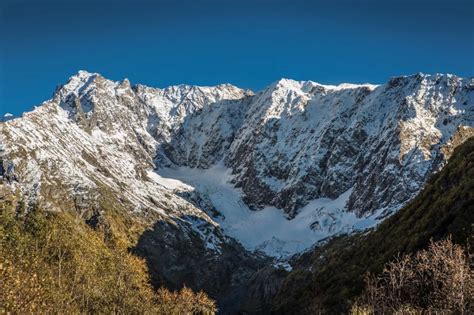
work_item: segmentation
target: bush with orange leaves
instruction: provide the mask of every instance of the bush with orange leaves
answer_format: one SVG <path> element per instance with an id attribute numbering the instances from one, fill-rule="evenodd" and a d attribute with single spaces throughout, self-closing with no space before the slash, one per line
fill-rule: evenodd
<path id="1" fill-rule="evenodd" d="M 376 277 L 369 274 L 366 278 L 366 287 L 364 293 L 352 308 L 352 314 L 423 314 L 427 313 L 446 314 L 456 313 L 463 314 L 470 313 L 470 304 L 472 307 L 473 271 L 463 248 L 455 244 L 454 245 L 450 238 L 436 242 L 431 242 L 428 249 L 419 251 L 412 255 L 407 255 L 397 258 L 393 261 L 386 264 L 382 273 Z"/>
<path id="2" fill-rule="evenodd" d="M 15 264 L 5 258 L 1 258 L 0 267 L 0 311 L 9 310 L 21 310 L 26 313 L 34 313 L 47 311 L 47 307 L 44 303 L 45 291 L 42 284 L 43 280 L 39 278 L 35 272 L 26 272 L 22 269 L 16 268 Z"/>
<path id="3" fill-rule="evenodd" d="M 172 292 L 161 287 L 158 291 L 158 298 L 161 307 L 160 309 L 163 313 L 174 314 L 212 314 L 216 308 L 215 302 L 209 298 L 205 293 L 201 292 L 195 293 L 190 289 L 185 286 L 178 292 L 176 291 Z"/>

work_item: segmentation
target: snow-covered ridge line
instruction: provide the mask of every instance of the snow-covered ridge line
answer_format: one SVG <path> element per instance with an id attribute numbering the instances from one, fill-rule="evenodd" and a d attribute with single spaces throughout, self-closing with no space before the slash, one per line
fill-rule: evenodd
<path id="1" fill-rule="evenodd" d="M 374 89 L 382 84 L 373 84 L 368 82 L 364 83 L 356 83 L 344 82 L 337 84 L 324 84 L 309 80 L 296 80 L 288 78 L 282 78 L 268 85 L 270 86 L 281 84 L 283 85 L 288 84 L 296 84 L 300 86 L 308 85 L 317 86 L 330 90 L 354 89 L 361 87 L 366 87 Z M 137 83 L 136 86 L 161 90 L 172 89 L 191 88 L 189 87 L 200 88 L 220 88 L 227 87 L 238 88 L 234 85 L 229 83 L 222 83 L 214 86 L 204 85 L 179 84 L 162 87 L 153 87 Z M 103 75 L 95 72 L 90 72 L 86 70 L 79 70 L 78 73 L 70 77 L 68 81 L 75 81 L 75 79 L 79 79 L 84 82 L 90 78 Z M 448 79 L 456 76 L 452 74 L 441 74 L 443 73 L 427 74 L 419 72 L 411 75 L 403 75 L 391 77 L 390 80 L 401 78 L 410 78 L 419 76 L 426 77 L 446 76 Z M 125 81 L 129 81 L 126 77 L 122 80 L 112 82 L 119 83 Z"/>
<path id="2" fill-rule="evenodd" d="M 12 163 L 15 175 L 32 197 L 54 206 L 69 203 L 75 209 L 99 209 L 105 195 L 107 202 L 137 213 L 153 211 L 164 219 L 189 225 L 189 229 L 198 232 L 211 249 L 218 250 L 225 238 L 216 227 L 222 227 L 250 248 L 258 247 L 270 253 L 294 253 L 310 245 L 316 238 L 373 225 L 379 215 L 387 215 L 399 209 L 419 191 L 428 177 L 445 164 L 444 150 L 447 145 L 451 148 L 473 133 L 474 111 L 474 79 L 448 75 L 430 75 L 420 74 L 393 78 L 381 85 L 368 84 L 328 86 L 309 81 L 280 80 L 256 94 L 227 84 L 210 87 L 179 85 L 162 89 L 130 84 L 129 80 L 111 81 L 96 73 L 81 71 L 58 89 L 52 99 L 22 117 L 0 124 L 0 132 L 5 143 L 4 170 Z M 260 221 L 253 236 L 241 229 L 244 220 L 224 221 L 213 212 L 213 208 L 229 218 L 248 212 L 252 218 L 278 217 L 278 228 L 272 236 L 267 222 Z M 217 192 L 228 191 L 229 186 L 237 189 L 242 207 L 227 208 Z M 297 235 L 306 229 L 319 236 L 297 241 L 282 231 L 287 229 L 284 217 L 292 218 L 287 227 Z M 216 187 L 208 178 L 219 164 L 225 171 L 215 173 L 229 181 Z M 195 183 L 184 191 L 179 191 L 195 172 L 206 185 Z M 177 170 L 167 174 L 166 185 L 153 171 Z M 321 203 L 328 205 L 325 211 L 314 207 Z M 338 207 L 330 206 L 333 200 Z"/>
<path id="3" fill-rule="evenodd" d="M 324 89 L 324 90 L 333 91 L 362 88 L 364 87 L 372 90 L 381 85 L 366 83 L 361 84 L 345 83 L 341 83 L 337 85 L 333 85 L 323 84 L 310 80 L 306 81 L 301 81 L 285 78 L 283 78 L 275 82 L 270 85 L 270 88 L 275 87 L 283 87 L 296 89 L 300 89 L 304 91 L 310 91 L 315 88 Z"/>
<path id="4" fill-rule="evenodd" d="M 229 83 L 224 83 L 213 86 L 199 85 L 180 84 L 176 85 L 172 85 L 160 88 L 156 87 L 152 87 L 138 83 L 132 86 L 136 88 L 148 89 L 152 89 L 156 91 L 166 91 L 171 94 L 177 91 L 185 90 L 188 91 L 193 89 L 196 90 L 208 91 L 210 92 L 215 89 L 218 90 L 232 90 L 236 89 L 240 90 L 239 88 Z M 77 96 L 80 93 L 79 89 L 83 88 L 93 81 L 94 79 L 99 77 L 105 79 L 101 74 L 93 72 L 89 72 L 85 70 L 79 70 L 77 74 L 71 76 L 66 84 L 59 86 L 58 90 L 65 90 L 68 92 L 75 92 Z M 118 81 L 106 80 L 116 86 L 120 85 L 125 84 L 130 86 L 130 81 L 126 78 Z M 251 90 L 246 90 L 250 93 L 254 93 Z"/>
<path id="5" fill-rule="evenodd" d="M 321 84 L 317 82 L 309 80 L 295 80 L 287 78 L 282 78 L 269 85 L 284 84 L 297 84 L 301 86 L 311 84 L 309 85 L 319 86 L 328 89 L 350 89 L 360 87 L 369 87 L 374 88 L 380 85 L 375 84 L 365 83 L 360 84 L 346 83 L 342 83 L 334 85 Z M 232 84 L 228 83 L 224 83 L 213 86 L 203 85 L 199 85 L 181 84 L 166 86 L 161 88 L 148 86 L 138 83 L 135 85 L 148 88 L 160 89 L 159 90 L 188 88 L 192 87 L 197 88 L 202 88 L 206 89 L 211 88 L 225 88 L 227 87 L 236 88 L 236 86 Z M 78 82 L 85 82 L 91 78 L 101 76 L 101 74 L 94 72 L 89 72 L 86 70 L 79 70 L 78 73 L 70 77 L 67 84 L 71 82 L 77 83 Z M 129 81 L 126 77 L 125 79 L 112 82 L 119 83 L 125 81 Z"/>
<path id="6" fill-rule="evenodd" d="M 307 90 L 312 87 L 318 87 L 330 91 L 335 91 L 360 88 L 365 87 L 372 90 L 382 85 L 379 84 L 363 83 L 358 84 L 350 83 L 342 83 L 335 85 L 327 84 L 323 84 L 310 80 L 295 80 L 287 78 L 282 78 L 269 85 L 269 87 L 278 85 L 289 86 L 296 86 Z M 66 94 L 73 92 L 77 95 L 78 89 L 83 88 L 85 84 L 97 77 L 103 77 L 100 73 L 94 72 L 90 72 L 86 70 L 79 70 L 76 74 L 72 75 L 65 84 L 58 86 L 57 90 L 66 90 Z M 240 89 L 231 83 L 224 83 L 213 86 L 203 85 L 199 85 L 181 84 L 162 87 L 152 87 L 138 83 L 133 85 L 134 88 L 139 89 L 149 89 L 157 91 L 174 91 L 196 89 L 210 90 L 213 89 Z M 428 74 L 424 74 L 420 72 L 412 75 L 405 75 L 389 78 L 393 80 L 401 78 L 409 78 L 419 76 L 427 77 L 434 76 L 445 76 L 449 78 L 455 77 L 453 74 L 447 74 L 445 75 L 438 73 L 432 75 Z M 126 78 L 118 81 L 107 80 L 117 86 L 124 83 L 130 85 L 130 81 Z M 4 116 L 4 121 L 15 118 L 14 116 L 7 112 Z M 250 95 L 257 93 L 260 93 L 266 89 L 258 92 L 254 92 L 248 88 L 244 90 Z M 41 105 L 47 104 L 50 100 L 46 100 Z"/>

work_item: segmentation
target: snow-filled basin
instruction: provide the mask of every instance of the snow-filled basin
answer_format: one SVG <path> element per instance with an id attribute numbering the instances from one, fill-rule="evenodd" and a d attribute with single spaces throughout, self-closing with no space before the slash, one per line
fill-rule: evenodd
<path id="1" fill-rule="evenodd" d="M 268 255 L 281 258 L 301 252 L 307 249 L 319 240 L 338 233 L 367 228 L 377 223 L 373 216 L 369 218 L 357 218 L 355 214 L 344 211 L 345 205 L 351 193 L 350 189 L 336 199 L 322 198 L 313 200 L 307 205 L 299 210 L 297 216 L 291 221 L 282 210 L 274 207 L 267 207 L 257 211 L 252 210 L 241 200 L 242 192 L 229 183 L 231 178 L 230 171 L 220 164 L 208 169 L 202 169 L 182 167 L 176 169 L 164 168 L 149 172 L 149 177 L 159 184 L 171 189 L 177 189 L 186 190 L 195 189 L 201 194 L 207 196 L 214 206 L 224 217 L 214 218 L 226 234 L 233 237 L 242 243 L 248 250 L 261 250 Z"/>

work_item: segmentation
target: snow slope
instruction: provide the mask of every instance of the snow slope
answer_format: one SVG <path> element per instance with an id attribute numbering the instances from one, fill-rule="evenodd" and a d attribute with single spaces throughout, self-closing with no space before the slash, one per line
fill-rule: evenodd
<path id="1" fill-rule="evenodd" d="M 349 233 L 353 231 L 372 227 L 378 222 L 375 215 L 359 218 L 353 213 L 344 211 L 351 189 L 334 199 L 321 198 L 310 201 L 307 205 L 300 209 L 298 216 L 291 220 L 281 210 L 274 207 L 266 207 L 257 211 L 252 210 L 242 201 L 242 192 L 231 184 L 232 176 L 227 168 L 220 163 L 208 169 L 181 167 L 175 169 L 167 168 L 157 169 L 155 175 L 150 175 L 156 182 L 174 191 L 187 190 L 195 190 L 209 200 L 218 212 L 223 215 L 214 218 L 221 227 L 225 233 L 237 239 L 249 250 L 260 250 L 273 257 L 284 258 L 308 249 L 318 241 L 337 233 Z"/>

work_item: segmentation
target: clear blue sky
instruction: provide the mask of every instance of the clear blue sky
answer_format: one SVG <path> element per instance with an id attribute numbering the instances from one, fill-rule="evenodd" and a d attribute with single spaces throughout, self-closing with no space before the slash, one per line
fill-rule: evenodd
<path id="1" fill-rule="evenodd" d="M 0 114 L 7 112 L 19 114 L 50 98 L 56 86 L 81 69 L 102 73 L 105 77 L 117 80 L 127 77 L 133 82 L 160 87 L 181 83 L 211 85 L 227 82 L 240 86 L 257 90 L 282 77 L 332 84 L 343 82 L 360 82 L 383 83 L 391 76 L 421 72 L 445 72 L 466 76 L 474 76 L 474 0 L 330 1 L 174 1 L 82 1 L 0 0 Z"/>

